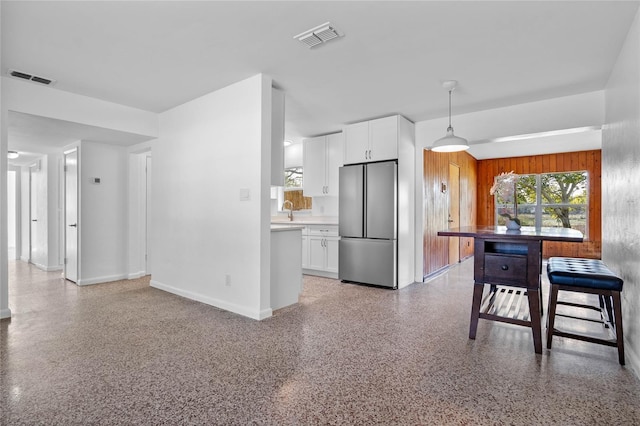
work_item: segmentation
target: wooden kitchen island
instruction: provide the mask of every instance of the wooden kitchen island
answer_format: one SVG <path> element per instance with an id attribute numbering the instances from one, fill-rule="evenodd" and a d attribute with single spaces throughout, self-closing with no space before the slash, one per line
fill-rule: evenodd
<path id="1" fill-rule="evenodd" d="M 542 241 L 583 242 L 582 232 L 566 228 L 542 228 L 524 227 L 516 231 L 508 230 L 504 227 L 484 226 L 469 226 L 437 232 L 439 236 L 458 237 L 474 237 L 474 288 L 469 335 L 469 339 L 475 339 L 479 318 L 530 327 L 532 330 L 535 353 L 542 353 L 541 328 L 541 293 L 540 289 L 542 266 Z M 489 291 L 483 299 L 484 285 L 490 285 Z M 526 295 L 529 305 L 523 301 Z"/>

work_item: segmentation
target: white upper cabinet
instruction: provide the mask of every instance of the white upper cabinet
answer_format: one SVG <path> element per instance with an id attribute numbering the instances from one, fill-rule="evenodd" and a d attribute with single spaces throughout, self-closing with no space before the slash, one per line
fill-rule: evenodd
<path id="1" fill-rule="evenodd" d="M 272 119 L 271 136 L 271 185 L 276 186 L 284 186 L 284 121 L 285 99 L 284 92 L 276 89 L 272 89 L 272 102 L 271 115 Z"/>
<path id="2" fill-rule="evenodd" d="M 346 126 L 344 130 L 345 135 L 344 148 L 344 164 L 362 163 L 369 162 L 398 159 L 399 116 L 392 116 L 383 118 L 357 123 Z"/>
<path id="3" fill-rule="evenodd" d="M 340 166 L 342 166 L 343 148 L 343 133 L 334 134 L 307 139 L 303 142 L 304 169 L 303 188 L 304 196 L 338 196 L 338 171 Z"/>

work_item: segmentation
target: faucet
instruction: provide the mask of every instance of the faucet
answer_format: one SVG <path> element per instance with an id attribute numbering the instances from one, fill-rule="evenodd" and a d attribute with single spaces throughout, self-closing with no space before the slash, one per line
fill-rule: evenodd
<path id="1" fill-rule="evenodd" d="M 288 217 L 290 221 L 293 221 L 293 202 L 290 200 L 285 200 L 282 207 L 284 211 L 284 209 L 286 209 L 287 202 L 290 206 L 290 211 L 288 215 Z"/>

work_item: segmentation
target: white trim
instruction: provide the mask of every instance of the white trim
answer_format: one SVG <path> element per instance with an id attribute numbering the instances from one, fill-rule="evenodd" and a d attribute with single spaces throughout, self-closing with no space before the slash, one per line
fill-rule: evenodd
<path id="1" fill-rule="evenodd" d="M 4 319 L 11 318 L 11 310 L 8 308 L 4 309 L 0 309 L 0 319 Z"/>
<path id="2" fill-rule="evenodd" d="M 42 270 L 46 272 L 50 272 L 59 271 L 63 270 L 63 269 L 62 265 L 54 266 L 48 266 L 41 264 L 32 262 L 30 263 L 39 269 Z"/>
<path id="3" fill-rule="evenodd" d="M 161 283 L 155 280 L 151 280 L 150 285 L 151 287 L 206 304 L 250 318 L 258 320 L 261 320 L 272 316 L 272 309 L 270 308 L 257 311 L 244 306 L 239 305 L 218 299 L 205 296 L 204 295 L 181 289 Z"/>
<path id="4" fill-rule="evenodd" d="M 75 283 L 79 286 L 98 284 L 116 281 L 128 279 L 126 274 L 121 274 L 117 275 L 113 275 L 109 276 L 98 277 L 87 279 L 80 279 Z"/>
<path id="5" fill-rule="evenodd" d="M 626 335 L 624 339 L 625 357 L 625 366 L 629 369 L 634 373 L 636 377 L 640 379 L 640 358 L 638 354 L 633 350 L 633 346 Z"/>
<path id="6" fill-rule="evenodd" d="M 302 268 L 302 273 L 305 275 L 318 276 L 327 278 L 338 279 L 338 274 L 337 272 L 333 272 L 317 269 Z"/>
<path id="7" fill-rule="evenodd" d="M 127 275 L 127 279 L 131 280 L 140 278 L 146 275 L 145 271 L 139 271 L 134 273 L 130 273 Z"/>

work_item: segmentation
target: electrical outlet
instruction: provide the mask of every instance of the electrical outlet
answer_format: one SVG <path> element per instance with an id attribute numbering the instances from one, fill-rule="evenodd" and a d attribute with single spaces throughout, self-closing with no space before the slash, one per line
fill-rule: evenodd
<path id="1" fill-rule="evenodd" d="M 226 274 L 225 277 L 225 285 L 227 286 L 231 286 L 231 276 L 230 274 Z"/>

